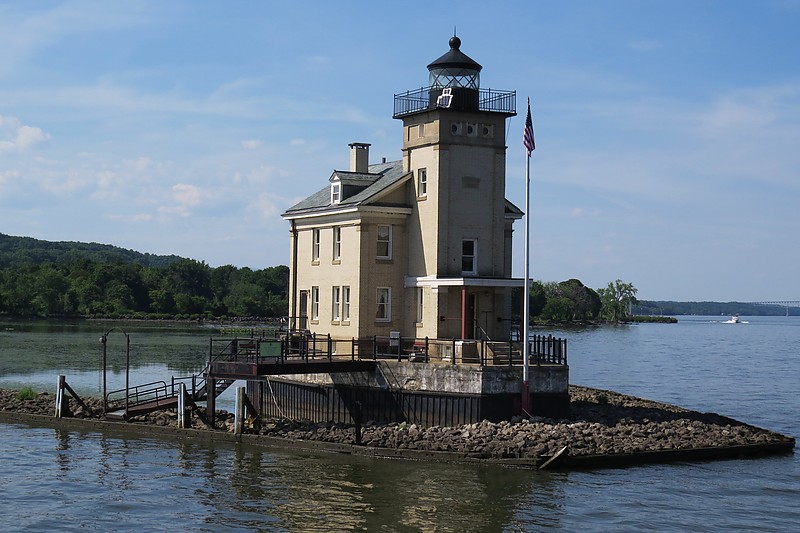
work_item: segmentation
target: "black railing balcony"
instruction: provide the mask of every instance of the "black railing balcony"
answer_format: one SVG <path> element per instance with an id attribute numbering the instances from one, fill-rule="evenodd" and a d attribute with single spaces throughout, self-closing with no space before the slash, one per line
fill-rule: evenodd
<path id="1" fill-rule="evenodd" d="M 468 90 L 472 93 L 477 93 L 477 109 L 474 108 L 475 104 L 469 104 L 470 99 L 466 98 L 466 94 L 462 96 L 456 92 L 468 92 L 465 89 L 454 89 L 454 102 L 464 102 L 463 105 L 454 106 L 449 108 L 461 110 L 472 110 L 486 112 L 494 112 L 512 115 L 516 115 L 516 91 L 503 91 L 488 89 Z M 442 92 L 442 87 L 426 87 L 394 95 L 394 111 L 393 118 L 399 118 L 411 114 L 442 107 L 438 97 Z"/>

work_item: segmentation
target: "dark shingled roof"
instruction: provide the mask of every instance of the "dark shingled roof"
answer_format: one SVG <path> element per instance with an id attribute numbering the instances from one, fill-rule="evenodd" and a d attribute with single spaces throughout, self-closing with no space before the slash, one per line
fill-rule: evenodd
<path id="1" fill-rule="evenodd" d="M 365 188 L 352 196 L 342 200 L 339 204 L 331 205 L 331 198 L 330 185 L 304 199 L 287 210 L 282 216 L 292 215 L 331 209 L 339 209 L 343 207 L 353 207 L 364 203 L 380 192 L 411 176 L 411 172 L 403 172 L 401 160 L 390 162 L 370 165 L 367 173 L 359 173 L 343 171 L 334 171 L 331 180 L 336 176 L 343 180 L 364 182 Z"/>

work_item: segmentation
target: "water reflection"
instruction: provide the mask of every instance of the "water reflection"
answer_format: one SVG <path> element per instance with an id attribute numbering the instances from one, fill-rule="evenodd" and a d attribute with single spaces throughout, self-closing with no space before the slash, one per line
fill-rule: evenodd
<path id="1" fill-rule="evenodd" d="M 292 454 L 266 451 L 246 446 L 239 446 L 229 454 L 209 450 L 202 452 L 205 483 L 197 493 L 206 505 L 214 509 L 227 508 L 231 512 L 224 521 L 253 528 L 268 518 L 270 524 L 291 530 L 314 531 L 379 529 L 388 525 L 425 531 L 455 531 L 496 530 L 522 524 L 540 523 L 551 525 L 558 521 L 554 510 L 562 509 L 564 496 L 557 478 L 537 472 L 496 467 L 460 465 L 443 465 L 342 456 Z M 231 460 L 230 471 L 224 467 Z"/>

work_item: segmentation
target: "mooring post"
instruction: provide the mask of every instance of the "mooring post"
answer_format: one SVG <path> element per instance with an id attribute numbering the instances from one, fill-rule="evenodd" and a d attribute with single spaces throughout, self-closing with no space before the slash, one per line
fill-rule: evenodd
<path id="1" fill-rule="evenodd" d="M 355 438 L 355 444 L 360 446 L 362 442 L 362 405 L 361 401 L 354 401 L 354 412 Z"/>
<path id="2" fill-rule="evenodd" d="M 245 416 L 245 388 L 240 386 L 236 390 L 235 409 L 234 432 L 237 436 L 243 433 L 243 429 Z"/>
<path id="3" fill-rule="evenodd" d="M 206 379 L 206 392 L 207 416 L 209 420 L 209 424 L 213 430 L 215 427 L 215 410 L 216 388 L 216 380 L 211 375 L 209 370 Z"/>
<path id="4" fill-rule="evenodd" d="M 183 382 L 179 382 L 178 386 L 177 407 L 177 420 L 179 428 L 185 428 L 186 424 L 185 389 L 185 385 Z"/>
<path id="5" fill-rule="evenodd" d="M 65 375 L 59 375 L 58 378 L 56 395 L 55 410 L 55 418 L 62 418 L 66 412 L 65 405 L 67 400 L 64 394 L 65 390 Z"/>

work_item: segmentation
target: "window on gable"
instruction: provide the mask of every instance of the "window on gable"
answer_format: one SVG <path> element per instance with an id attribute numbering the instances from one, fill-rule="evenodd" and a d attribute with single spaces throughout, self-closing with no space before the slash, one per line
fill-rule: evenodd
<path id="1" fill-rule="evenodd" d="M 387 287 L 377 287 L 377 294 L 376 321 L 387 322 L 391 321 L 391 288 Z"/>
<path id="2" fill-rule="evenodd" d="M 331 204 L 336 204 L 340 203 L 341 199 L 341 183 L 337 182 L 331 184 Z"/>
<path id="3" fill-rule="evenodd" d="M 477 275 L 477 240 L 471 239 L 462 240 L 462 275 Z"/>
<path id="4" fill-rule="evenodd" d="M 418 180 L 417 178 L 418 191 L 418 197 L 423 197 L 427 196 L 427 170 L 424 168 L 422 168 L 417 171 Z"/>
<path id="5" fill-rule="evenodd" d="M 392 255 L 392 225 L 377 225 L 377 259 L 391 259 Z"/>

